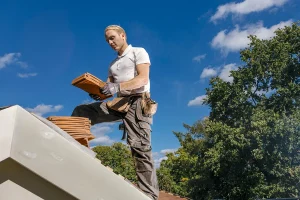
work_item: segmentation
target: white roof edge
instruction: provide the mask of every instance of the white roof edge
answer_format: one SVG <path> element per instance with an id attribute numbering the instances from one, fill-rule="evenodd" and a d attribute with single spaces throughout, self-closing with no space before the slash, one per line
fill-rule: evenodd
<path id="1" fill-rule="evenodd" d="M 85 147 L 81 148 L 79 143 L 77 145 L 67 138 L 66 133 L 55 129 L 55 125 L 46 119 L 31 113 L 18 105 L 14 105 L 9 108 L 0 111 L 0 118 L 4 111 L 12 115 L 14 111 L 15 118 L 13 126 L 13 130 L 10 130 L 13 140 L 11 147 L 10 157 L 23 166 L 77 198 L 82 199 L 98 199 L 113 200 L 120 199 L 143 200 L 150 200 L 150 198 L 131 183 L 125 180 L 101 164 L 100 160 L 91 155 L 87 150 L 91 150 Z M 0 126 L 6 125 L 8 120 L 0 121 Z M 3 136 L 0 133 L 0 144 Z M 0 147 L 0 151 L 3 149 Z"/>
<path id="2" fill-rule="evenodd" d="M 37 118 L 42 122 L 57 132 L 70 142 L 72 144 L 84 152 L 93 157 L 96 157 L 96 153 L 87 147 L 82 145 L 76 140 L 66 132 L 50 121 L 44 118 L 33 113 L 29 113 L 31 114 Z"/>

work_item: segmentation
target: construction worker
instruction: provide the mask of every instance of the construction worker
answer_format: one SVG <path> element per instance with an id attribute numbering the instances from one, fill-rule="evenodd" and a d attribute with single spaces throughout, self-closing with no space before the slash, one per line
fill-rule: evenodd
<path id="1" fill-rule="evenodd" d="M 110 65 L 106 85 L 100 89 L 102 94 L 109 95 L 113 95 L 117 94 L 117 97 L 130 97 L 129 108 L 124 112 L 120 112 L 110 108 L 105 101 L 97 101 L 93 103 L 80 105 L 75 108 L 71 116 L 86 117 L 90 119 L 92 125 L 104 122 L 110 122 L 123 120 L 125 129 L 125 138 L 123 134 L 123 139 L 127 138 L 127 142 L 130 147 L 135 163 L 135 168 L 138 180 L 138 186 L 143 192 L 154 200 L 158 199 L 159 194 L 159 190 L 152 152 L 151 143 L 151 135 L 152 115 L 145 115 L 142 108 L 142 102 L 145 97 L 145 94 L 149 95 L 150 91 L 149 68 L 151 63 L 147 51 L 141 47 L 133 47 L 127 43 L 127 37 L 123 28 L 117 25 L 110 25 L 104 30 L 105 39 L 112 49 L 117 52 L 117 56 Z M 94 100 L 100 100 L 98 96 L 89 94 Z"/>

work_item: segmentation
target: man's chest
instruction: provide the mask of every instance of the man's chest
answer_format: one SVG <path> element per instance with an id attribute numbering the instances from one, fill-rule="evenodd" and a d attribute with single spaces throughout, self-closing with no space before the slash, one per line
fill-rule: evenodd
<path id="1" fill-rule="evenodd" d="M 134 72 L 135 68 L 135 62 L 134 57 L 132 53 L 128 53 L 127 55 L 116 59 L 111 66 L 110 69 L 112 73 L 112 74 L 119 75 L 125 73 L 130 73 Z"/>

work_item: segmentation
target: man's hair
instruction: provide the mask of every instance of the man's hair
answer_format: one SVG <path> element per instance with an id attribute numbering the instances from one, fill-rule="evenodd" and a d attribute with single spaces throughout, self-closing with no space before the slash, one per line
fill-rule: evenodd
<path id="1" fill-rule="evenodd" d="M 110 25 L 106 27 L 104 31 L 104 35 L 106 32 L 106 31 L 110 30 L 114 30 L 118 32 L 119 34 L 124 33 L 125 37 L 126 36 L 126 32 L 125 31 L 121 26 L 115 25 Z"/>

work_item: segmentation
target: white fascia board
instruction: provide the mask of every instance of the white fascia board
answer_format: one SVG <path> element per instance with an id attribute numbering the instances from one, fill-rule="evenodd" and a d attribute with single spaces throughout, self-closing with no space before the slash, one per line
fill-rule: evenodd
<path id="1" fill-rule="evenodd" d="M 11 146 L 13 138 L 13 136 L 15 121 L 17 107 L 10 107 L 12 108 L 1 110 L 0 113 L 0 162 L 10 157 Z"/>

